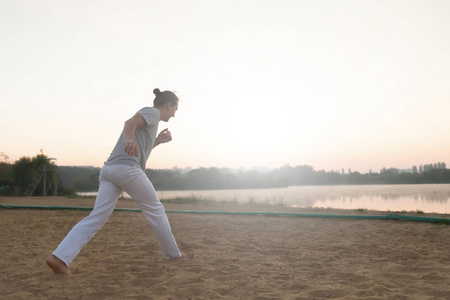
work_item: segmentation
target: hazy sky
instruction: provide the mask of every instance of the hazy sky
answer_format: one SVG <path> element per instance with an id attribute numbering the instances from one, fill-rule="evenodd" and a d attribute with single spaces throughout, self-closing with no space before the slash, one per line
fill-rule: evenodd
<path id="1" fill-rule="evenodd" d="M 174 137 L 172 142 L 155 148 L 147 164 L 147 168 L 198 167 L 279 167 L 283 165 L 312 165 L 315 169 L 377 172 L 383 167 L 409 168 L 415 165 L 449 161 L 450 149 L 450 1 L 381 1 L 293 0 L 251 1 L 247 0 L 155 1 L 17 1 L 1 0 L 0 5 L 0 90 L 1 112 L 0 150 L 13 161 L 23 156 L 35 156 L 42 148 L 48 156 L 57 158 L 57 165 L 91 165 L 100 167 L 110 154 L 127 119 L 143 106 L 152 106 L 154 88 L 176 91 L 181 99 L 176 118 L 160 125 L 160 130 L 168 127 Z"/>

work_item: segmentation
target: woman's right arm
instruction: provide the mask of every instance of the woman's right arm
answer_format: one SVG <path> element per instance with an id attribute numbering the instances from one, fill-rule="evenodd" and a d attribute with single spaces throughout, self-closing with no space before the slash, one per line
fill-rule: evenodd
<path id="1" fill-rule="evenodd" d="M 138 113 L 136 113 L 132 118 L 126 121 L 124 127 L 123 131 L 123 135 L 125 143 L 125 151 L 128 155 L 137 157 L 139 153 L 139 149 L 138 144 L 134 142 L 134 138 L 135 130 L 140 127 L 144 126 L 147 124 L 142 115 Z"/>

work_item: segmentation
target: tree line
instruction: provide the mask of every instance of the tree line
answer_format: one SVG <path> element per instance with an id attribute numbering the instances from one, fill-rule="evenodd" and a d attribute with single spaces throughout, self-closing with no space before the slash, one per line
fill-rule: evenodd
<path id="1" fill-rule="evenodd" d="M 346 174 L 336 171 L 314 170 L 313 167 L 307 165 L 295 166 L 287 166 L 266 171 L 250 170 L 244 170 L 238 171 L 229 169 L 207 168 L 202 168 L 191 170 L 187 172 L 183 170 L 146 170 L 147 175 L 157 190 L 226 189 L 237 189 L 270 188 L 304 185 L 343 185 L 398 184 L 420 184 L 443 183 L 450 183 L 450 170 L 446 169 L 431 169 L 422 173 L 402 172 L 395 168 L 381 170 L 378 174 L 371 172 L 364 174 L 357 172 L 350 172 Z"/>
<path id="2" fill-rule="evenodd" d="M 49 180 L 46 180 L 46 187 L 53 186 L 54 180 L 53 175 L 56 174 L 57 166 L 51 163 L 51 161 L 41 150 L 41 153 L 32 158 L 28 157 L 23 157 L 13 163 L 9 163 L 9 157 L 3 153 L 0 153 L 0 195 L 24 195 L 27 188 L 33 180 L 40 167 L 44 167 Z M 39 195 L 43 195 L 44 186 L 42 177 L 34 190 L 34 194 Z M 56 185 L 59 191 L 63 192 L 64 188 L 62 186 L 59 178 L 56 178 Z"/>
<path id="3" fill-rule="evenodd" d="M 388 169 L 384 168 L 378 173 L 371 172 L 363 174 L 349 170 L 348 173 L 334 171 L 316 170 L 312 167 L 307 165 L 291 166 L 287 165 L 279 168 L 268 170 L 238 170 L 223 168 L 171 169 L 147 169 L 146 173 L 156 190 L 194 190 L 217 189 L 240 189 L 273 188 L 300 185 L 351 185 L 374 184 L 417 184 L 450 183 L 450 170 L 446 168 L 445 162 L 416 167 L 412 167 L 411 171 L 407 172 L 392 168 Z M 24 157 L 13 163 L 9 163 L 5 158 L 5 154 L 0 153 L 0 195 L 24 195 L 27 187 L 32 180 L 40 165 L 46 165 L 48 170 L 57 169 L 58 194 L 60 195 L 98 190 L 98 180 L 100 168 L 69 167 L 52 165 L 46 155 L 42 153 L 32 158 Z M 43 189 L 40 183 L 36 188 L 34 195 L 42 195 Z"/>

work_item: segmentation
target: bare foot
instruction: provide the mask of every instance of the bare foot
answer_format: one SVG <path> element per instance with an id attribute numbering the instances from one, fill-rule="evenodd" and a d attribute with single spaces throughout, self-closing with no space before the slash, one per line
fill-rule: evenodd
<path id="1" fill-rule="evenodd" d="M 71 273 L 69 269 L 65 264 L 65 263 L 58 258 L 53 255 L 50 255 L 46 260 L 47 265 L 52 269 L 55 273 L 65 275 L 71 275 Z"/>
<path id="2" fill-rule="evenodd" d="M 195 254 L 193 253 L 189 253 L 181 252 L 181 258 L 195 259 L 193 258 L 195 258 Z"/>

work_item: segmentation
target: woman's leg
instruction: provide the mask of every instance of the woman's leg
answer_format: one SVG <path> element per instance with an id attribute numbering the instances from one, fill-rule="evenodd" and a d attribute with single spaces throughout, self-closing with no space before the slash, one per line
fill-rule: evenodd
<path id="1" fill-rule="evenodd" d="M 71 263 L 81 250 L 89 241 L 105 224 L 113 211 L 119 196 L 122 192 L 122 190 L 108 179 L 109 172 L 108 170 L 109 166 L 104 166 L 101 172 L 99 189 L 94 208 L 90 215 L 83 219 L 73 227 L 73 228 L 53 253 L 53 255 L 61 260 L 67 266 Z"/>
<path id="2" fill-rule="evenodd" d="M 122 187 L 139 205 L 144 215 L 150 223 L 155 233 L 164 257 L 165 259 L 177 258 L 181 257 L 181 253 L 173 236 L 169 222 L 163 205 L 157 197 L 154 187 L 145 174 L 141 169 L 135 167 L 135 175 L 133 175 L 133 180 Z"/>

